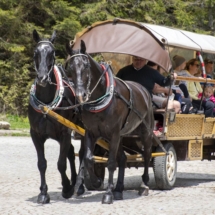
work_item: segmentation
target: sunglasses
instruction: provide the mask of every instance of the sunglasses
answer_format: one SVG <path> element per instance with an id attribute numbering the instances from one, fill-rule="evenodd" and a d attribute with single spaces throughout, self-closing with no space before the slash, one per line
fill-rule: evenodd
<path id="1" fill-rule="evenodd" d="M 198 64 L 192 64 L 195 65 L 198 69 L 200 65 Z"/>

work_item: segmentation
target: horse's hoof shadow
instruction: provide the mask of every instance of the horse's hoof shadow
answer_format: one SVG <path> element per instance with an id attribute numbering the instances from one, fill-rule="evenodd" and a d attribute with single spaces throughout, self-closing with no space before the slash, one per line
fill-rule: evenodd
<path id="1" fill-rule="evenodd" d="M 62 196 L 63 198 L 67 199 L 71 198 L 74 193 L 74 186 L 72 186 L 70 190 L 68 192 L 64 192 L 62 189 Z"/>
<path id="2" fill-rule="evenodd" d="M 139 190 L 138 194 L 141 196 L 148 196 L 149 192 L 149 188 L 145 188 L 141 187 Z"/>
<path id="3" fill-rule="evenodd" d="M 115 191 L 113 192 L 114 200 L 123 200 L 123 193 L 118 191 Z"/>
<path id="4" fill-rule="evenodd" d="M 113 204 L 113 195 L 109 193 L 107 193 L 103 195 L 102 200 L 102 204 Z"/>
<path id="5" fill-rule="evenodd" d="M 50 203 L 50 198 L 49 194 L 47 194 L 45 195 L 40 193 L 38 196 L 37 203 L 40 204 L 45 204 Z"/>

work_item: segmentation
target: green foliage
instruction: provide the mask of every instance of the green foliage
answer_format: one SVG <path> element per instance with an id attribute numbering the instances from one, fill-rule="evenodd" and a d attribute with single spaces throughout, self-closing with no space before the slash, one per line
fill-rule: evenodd
<path id="1" fill-rule="evenodd" d="M 30 129 L 29 122 L 28 118 L 26 117 L 15 115 L 8 114 L 4 115 L 6 114 L 1 114 L 0 116 L 0 120 L 2 121 L 6 121 L 10 123 L 11 126 L 10 129 L 13 130 L 15 129 L 16 130 L 22 129 L 23 131 L 23 129 L 28 130 Z"/>
<path id="2" fill-rule="evenodd" d="M 26 116 L 30 87 L 35 76 L 33 61 L 33 51 L 36 44 L 32 38 L 32 32 L 35 28 L 43 37 L 50 37 L 54 29 L 57 31 L 57 37 L 55 45 L 56 49 L 56 61 L 63 63 L 67 55 L 65 49 L 65 44 L 74 37 L 77 32 L 97 21 L 101 21 L 116 17 L 134 20 L 136 21 L 171 26 L 191 31 L 204 33 L 214 35 L 215 27 L 215 0 L 146 0 L 144 1 L 138 0 L 42 0 L 1 0 L 0 3 L 0 112 L 4 111 L 8 113 Z M 100 59 L 100 55 L 95 57 Z"/>

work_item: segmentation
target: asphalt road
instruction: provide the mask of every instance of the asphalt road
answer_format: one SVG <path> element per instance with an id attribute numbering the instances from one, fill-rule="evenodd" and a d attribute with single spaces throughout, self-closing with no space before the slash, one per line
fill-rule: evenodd
<path id="1" fill-rule="evenodd" d="M 0 215 L 25 215 L 29 214 L 36 215 L 114 215 L 137 215 L 148 214 L 153 215 L 176 214 L 189 214 L 197 215 L 195 214 L 206 215 L 215 214 L 215 162 L 203 161 L 198 161 L 178 162 L 178 167 L 177 180 L 173 189 L 169 191 L 161 191 L 156 188 L 152 168 L 150 171 L 149 196 L 145 197 L 139 197 L 137 191 L 140 185 L 143 168 L 137 169 L 134 168 L 126 169 L 125 183 L 124 200 L 120 201 L 116 201 L 110 205 L 102 205 L 101 200 L 102 196 L 105 191 L 87 191 L 81 198 L 65 200 L 61 195 L 61 186 L 60 175 L 57 169 L 57 161 L 59 153 L 59 147 L 56 141 L 50 140 L 46 141 L 46 157 L 48 164 L 46 176 L 51 200 L 50 204 L 44 205 L 37 204 L 37 197 L 39 193 L 40 179 L 39 172 L 37 168 L 37 160 L 36 151 L 30 137 L 0 137 Z M 73 142 L 78 153 L 79 141 Z M 107 170 L 106 172 L 105 185 L 107 184 Z M 78 159 L 76 159 L 77 167 L 78 169 Z"/>

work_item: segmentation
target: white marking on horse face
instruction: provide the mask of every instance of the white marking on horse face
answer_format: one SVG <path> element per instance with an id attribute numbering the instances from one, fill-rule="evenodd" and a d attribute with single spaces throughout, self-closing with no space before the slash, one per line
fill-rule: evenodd
<path id="1" fill-rule="evenodd" d="M 49 46 L 48 44 L 41 44 L 41 49 L 44 49 L 46 52 L 46 47 L 50 47 Z"/>

